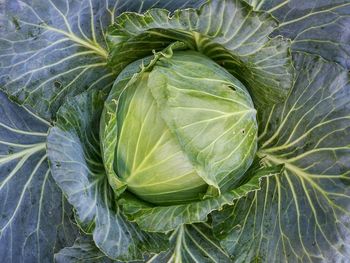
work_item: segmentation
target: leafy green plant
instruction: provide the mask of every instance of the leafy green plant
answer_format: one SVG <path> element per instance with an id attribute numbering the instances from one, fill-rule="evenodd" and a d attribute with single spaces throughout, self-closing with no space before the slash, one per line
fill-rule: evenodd
<path id="1" fill-rule="evenodd" d="M 207 1 L 173 0 L 105 0 L 5 0 L 0 7 L 0 262 L 341 262 L 348 262 L 350 257 L 350 135 L 349 53 L 350 2 L 346 0 L 303 1 L 299 0 L 211 0 Z"/>

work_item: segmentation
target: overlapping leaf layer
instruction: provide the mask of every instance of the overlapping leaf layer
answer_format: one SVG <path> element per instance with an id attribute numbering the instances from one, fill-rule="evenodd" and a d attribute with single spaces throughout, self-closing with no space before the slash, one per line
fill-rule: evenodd
<path id="1" fill-rule="evenodd" d="M 348 262 L 350 257 L 349 223 L 350 199 L 349 173 L 350 169 L 349 49 L 350 5 L 348 0 L 303 1 L 299 0 L 169 0 L 124 0 L 5 0 L 0 6 L 0 88 L 4 93 L 0 92 L 0 262 L 110 262 L 136 260 L 147 262 Z M 136 72 L 126 65 L 170 46 L 176 49 L 198 51 L 220 64 L 245 85 L 253 98 L 259 117 L 259 157 L 248 172 L 244 184 L 215 198 L 185 204 L 158 206 L 144 202 L 127 192 L 118 197 L 125 187 L 113 171 L 114 159 L 113 133 L 99 134 L 99 124 L 104 101 L 115 80 L 121 88 L 132 80 Z M 153 58 L 146 58 L 140 70 L 144 70 Z M 109 152 L 108 159 L 101 155 L 101 147 Z M 102 116 L 103 120 L 113 121 L 112 116 Z M 121 186 L 117 192 L 111 185 Z M 51 159 L 51 171 L 46 159 Z"/>

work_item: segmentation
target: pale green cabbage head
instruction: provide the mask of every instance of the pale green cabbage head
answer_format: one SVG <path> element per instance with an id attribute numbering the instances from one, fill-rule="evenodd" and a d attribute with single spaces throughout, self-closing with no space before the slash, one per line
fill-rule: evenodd
<path id="1" fill-rule="evenodd" d="M 116 112 L 117 138 L 114 160 L 114 172 L 127 189 L 144 200 L 156 204 L 174 204 L 198 200 L 208 197 L 218 196 L 221 191 L 233 188 L 241 182 L 242 177 L 253 161 L 257 145 L 257 132 L 256 111 L 250 95 L 244 85 L 220 66 L 200 53 L 193 51 L 175 51 L 156 60 L 152 66 L 127 83 L 120 84 L 119 77 L 114 88 L 123 90 L 118 96 L 110 95 L 109 100 L 117 103 Z M 137 62 L 124 69 L 128 71 L 141 63 Z M 114 127 L 102 124 L 102 129 L 111 129 Z"/>

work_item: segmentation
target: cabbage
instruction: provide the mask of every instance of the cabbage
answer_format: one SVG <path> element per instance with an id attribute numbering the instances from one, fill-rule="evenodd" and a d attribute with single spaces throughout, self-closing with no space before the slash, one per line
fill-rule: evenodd
<path id="1" fill-rule="evenodd" d="M 278 0 L 261 1 L 251 0 L 104 0 L 3 0 L 0 7 L 0 262 L 11 262 L 201 262 L 350 262 L 350 196 L 349 177 L 350 173 L 349 54 L 350 0 L 324 0 L 320 1 Z"/>

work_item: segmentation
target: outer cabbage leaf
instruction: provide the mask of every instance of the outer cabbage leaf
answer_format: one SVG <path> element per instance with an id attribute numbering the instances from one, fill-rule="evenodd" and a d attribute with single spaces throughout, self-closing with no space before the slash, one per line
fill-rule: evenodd
<path id="1" fill-rule="evenodd" d="M 136 11 L 141 12 L 152 7 L 160 7 L 172 10 L 186 6 L 198 6 L 203 1 L 179 0 L 166 1 L 162 0 L 138 0 L 118 1 L 108 0 L 104 1 L 80 0 L 65 1 L 61 0 L 6 0 L 0 7 L 0 31 L 1 35 L 0 42 L 0 88 L 8 94 L 19 103 L 25 103 L 33 107 L 39 115 L 48 119 L 54 116 L 58 108 L 67 96 L 73 96 L 87 89 L 101 89 L 111 86 L 116 76 L 116 72 L 106 66 L 107 50 L 105 42 L 105 31 L 109 24 L 113 24 L 116 15 L 126 11 Z"/>
<path id="2" fill-rule="evenodd" d="M 118 263 L 115 261 L 110 259 L 97 248 L 91 236 L 85 236 L 83 237 L 79 237 L 74 243 L 71 247 L 67 247 L 62 249 L 57 253 L 55 255 L 55 262 L 58 263 L 114 263 Z"/>
<path id="3" fill-rule="evenodd" d="M 107 255 L 112 258 L 126 261 L 131 260 L 143 259 L 144 252 L 160 252 L 168 246 L 167 238 L 163 235 L 143 232 L 133 223 L 127 221 L 116 204 L 114 194 L 108 182 L 100 153 L 99 136 L 99 121 L 106 95 L 102 92 L 90 91 L 70 99 L 61 108 L 57 115 L 58 120 L 55 127 L 51 128 L 48 138 L 48 153 L 54 178 L 67 197 L 68 201 L 73 205 L 80 221 L 83 226 L 91 225 L 93 239 L 97 246 Z"/>
<path id="4" fill-rule="evenodd" d="M 302 51 L 308 53 L 318 54 L 331 61 L 336 61 L 346 68 L 350 70 L 350 2 L 347 0 L 329 0 L 311 1 L 289 0 L 245 0 L 249 3 L 257 10 L 264 10 L 272 14 L 280 23 L 279 27 L 272 35 L 280 35 L 293 39 L 292 49 L 296 51 Z"/>
<path id="5" fill-rule="evenodd" d="M 347 262 L 350 257 L 350 202 L 350 111 L 349 104 L 350 100 L 349 73 L 340 66 L 333 63 L 328 63 L 319 57 L 297 53 L 294 58 L 298 75 L 293 90 L 285 103 L 276 105 L 261 114 L 260 145 L 259 153 L 266 165 L 285 164 L 285 169 L 282 176 L 267 179 L 261 191 L 255 192 L 240 200 L 232 206 L 214 214 L 214 227 L 217 237 L 221 239 L 222 246 L 239 262 L 261 261 L 266 262 Z"/>
<path id="6" fill-rule="evenodd" d="M 171 243 L 169 249 L 159 254 L 152 255 L 142 261 L 132 261 L 134 262 L 153 263 L 176 262 L 216 262 L 220 263 L 228 262 L 232 262 L 226 252 L 221 248 L 219 243 L 212 232 L 211 226 L 208 224 L 193 224 L 188 226 L 182 226 L 177 229 L 171 235 Z M 114 262 L 117 263 L 117 261 L 113 261 L 105 256 L 95 245 L 91 237 L 86 236 L 83 238 L 78 238 L 73 246 L 65 248 L 55 255 L 55 259 L 57 263 L 110 263 Z"/>
<path id="7" fill-rule="evenodd" d="M 250 89 L 252 96 L 257 104 L 276 102 L 285 99 L 290 89 L 293 76 L 293 71 L 289 49 L 290 42 L 279 37 L 272 40 L 268 37 L 277 25 L 276 21 L 266 13 L 252 11 L 251 7 L 243 2 L 236 0 L 214 1 L 209 1 L 198 9 L 190 9 L 178 10 L 172 13 L 163 9 L 150 9 L 143 15 L 135 13 L 125 13 L 118 17 L 114 26 L 108 31 L 107 38 L 111 52 L 109 64 L 119 70 L 123 68 L 132 61 L 149 55 L 152 50 L 160 50 L 166 47 L 170 42 L 177 41 L 185 42 L 192 49 L 197 50 L 221 64 Z"/>
<path id="8" fill-rule="evenodd" d="M 0 211 L 0 262 L 52 262 L 54 253 L 61 248 L 72 243 L 76 237 L 77 229 L 73 222 L 72 211 L 52 177 L 47 163 L 46 146 L 47 129 L 51 125 L 26 108 L 20 107 L 7 99 L 6 95 L 0 92 Z"/>
<path id="9" fill-rule="evenodd" d="M 226 252 L 221 248 L 219 243 L 213 234 L 211 226 L 205 223 L 200 224 L 195 224 L 178 227 L 171 235 L 171 245 L 169 250 L 161 253 L 150 258 L 146 263 L 180 262 L 193 263 L 197 262 L 210 263 L 221 263 L 232 262 Z"/>

